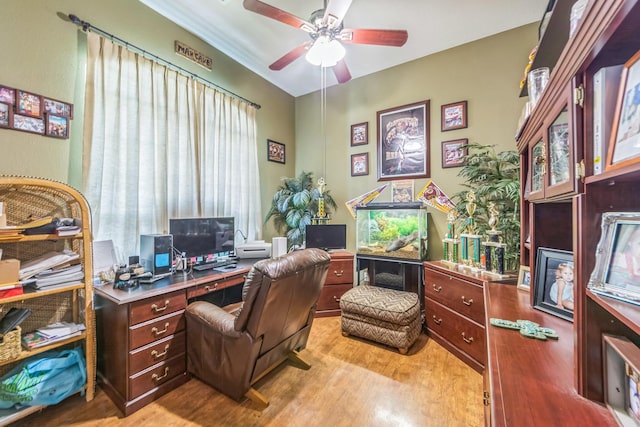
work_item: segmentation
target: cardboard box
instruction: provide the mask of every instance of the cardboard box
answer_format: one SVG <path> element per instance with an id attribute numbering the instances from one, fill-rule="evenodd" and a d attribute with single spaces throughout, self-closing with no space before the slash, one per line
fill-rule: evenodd
<path id="1" fill-rule="evenodd" d="M 14 283 L 19 281 L 20 260 L 14 259 L 8 259 L 0 261 L 0 285 L 10 283 Z"/>

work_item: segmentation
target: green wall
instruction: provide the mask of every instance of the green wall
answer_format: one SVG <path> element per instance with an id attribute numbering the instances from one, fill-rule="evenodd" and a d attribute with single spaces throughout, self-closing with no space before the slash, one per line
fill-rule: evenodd
<path id="1" fill-rule="evenodd" d="M 261 105 L 257 114 L 258 146 L 263 215 L 267 212 L 271 199 L 282 177 L 298 175 L 302 171 L 312 171 L 316 177 L 325 176 L 330 190 L 340 206 L 333 222 L 348 223 L 348 242 L 355 242 L 354 222 L 344 207 L 345 201 L 379 185 L 376 179 L 376 111 L 427 99 L 430 99 L 430 161 L 431 177 L 449 195 L 461 190 L 458 169 L 441 169 L 441 141 L 462 138 L 484 144 L 496 144 L 501 149 L 515 149 L 515 128 L 524 100 L 518 97 L 518 85 L 530 51 L 536 42 L 536 25 L 532 24 L 458 47 L 327 89 L 326 131 L 320 126 L 320 92 L 294 98 L 232 60 L 136 0 L 23 0 L 4 2 L 0 22 L 0 33 L 3 39 L 0 85 L 15 87 L 72 103 L 76 109 L 68 141 L 0 128 L 0 173 L 52 178 L 81 188 L 81 174 L 84 79 L 84 34 L 57 14 L 73 14 L 97 27 L 182 67 Z M 461 100 L 468 100 L 468 128 L 440 133 L 440 105 Z M 178 40 L 212 57 L 214 70 L 208 71 L 173 53 L 174 40 Z M 430 246 L 431 258 L 440 257 L 445 221 L 444 214 L 431 210 Z M 287 161 L 285 165 L 266 161 L 266 139 L 272 139 L 286 144 Z M 368 151 L 370 175 L 358 177 L 350 177 L 350 155 Z M 349 147 L 350 124 L 369 122 L 369 145 Z M 264 229 L 264 239 L 269 240 L 276 234 L 270 222 Z M 425 178 L 414 183 L 416 193 L 427 182 Z M 389 201 L 391 193 L 388 188 L 378 200 Z"/>
<path id="2" fill-rule="evenodd" d="M 355 222 L 344 206 L 343 202 L 383 184 L 377 181 L 376 156 L 377 136 L 377 111 L 430 99 L 430 176 L 449 197 L 461 190 L 462 179 L 457 176 L 459 168 L 441 168 L 441 142 L 466 137 L 470 143 L 495 144 L 498 151 L 517 149 L 514 138 L 517 122 L 526 99 L 519 98 L 519 84 L 531 49 L 537 42 L 537 24 L 531 24 L 438 53 L 327 89 L 326 94 L 326 128 L 323 133 L 320 118 L 320 92 L 296 98 L 296 172 L 311 171 L 316 176 L 325 176 L 327 187 L 340 205 L 332 222 L 347 224 L 349 242 L 355 247 Z M 441 105 L 468 100 L 468 128 L 441 132 Z M 430 259 L 439 259 L 442 255 L 442 239 L 446 231 L 446 215 L 430 207 L 429 244 Z M 350 177 L 350 155 L 369 152 L 369 176 Z M 350 125 L 368 121 L 369 144 L 350 147 Z M 391 184 L 376 201 L 391 201 Z M 414 181 L 414 189 L 416 193 L 427 183 L 428 178 Z M 322 138 L 326 134 L 326 147 Z"/>

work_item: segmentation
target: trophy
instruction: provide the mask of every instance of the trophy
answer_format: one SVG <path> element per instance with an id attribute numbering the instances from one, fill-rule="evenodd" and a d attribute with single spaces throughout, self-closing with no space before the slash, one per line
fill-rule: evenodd
<path id="1" fill-rule="evenodd" d="M 325 209 L 325 201 L 323 196 L 326 183 L 322 176 L 318 181 L 318 190 L 320 194 L 318 201 L 318 210 L 316 214 L 312 219 L 312 224 L 317 225 L 330 223 L 330 219 L 327 215 Z"/>
<path id="2" fill-rule="evenodd" d="M 454 264 L 458 262 L 458 249 L 459 241 L 455 234 L 455 222 L 457 215 L 457 211 L 451 210 L 447 215 L 447 234 L 445 239 L 443 239 L 443 262 L 454 263 Z"/>
<path id="3" fill-rule="evenodd" d="M 476 198 L 475 194 L 472 190 L 467 193 L 467 202 L 466 209 L 468 214 L 467 223 L 467 233 L 460 234 L 461 244 L 461 263 L 466 266 L 474 268 L 478 268 L 481 266 L 480 249 L 480 242 L 481 236 L 476 233 L 474 214 L 477 206 L 475 202 Z"/>
<path id="4" fill-rule="evenodd" d="M 504 255 L 507 244 L 500 242 L 500 238 L 501 232 L 495 229 L 499 222 L 499 213 L 495 206 L 495 203 L 489 202 L 488 207 L 490 217 L 488 223 L 491 228 L 487 233 L 488 237 L 488 241 L 486 241 L 482 244 L 484 247 L 484 260 L 483 264 L 486 271 L 500 275 L 504 275 Z M 496 258 L 495 264 L 491 261 L 494 254 Z"/>

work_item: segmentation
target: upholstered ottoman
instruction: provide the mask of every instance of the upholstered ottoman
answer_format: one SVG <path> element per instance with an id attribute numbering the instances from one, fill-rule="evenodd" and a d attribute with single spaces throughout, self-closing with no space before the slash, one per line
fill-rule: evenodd
<path id="1" fill-rule="evenodd" d="M 420 305 L 418 295 L 414 293 L 394 290 L 380 287 L 363 285 L 352 288 L 340 297 L 340 307 L 342 311 L 341 322 L 343 336 L 353 335 L 397 348 L 401 354 L 406 354 L 410 346 L 415 342 L 421 331 Z"/>

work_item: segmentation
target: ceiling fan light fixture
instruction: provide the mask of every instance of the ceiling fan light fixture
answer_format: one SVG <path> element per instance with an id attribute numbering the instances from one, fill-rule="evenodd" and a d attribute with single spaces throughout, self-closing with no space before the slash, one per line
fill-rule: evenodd
<path id="1" fill-rule="evenodd" d="M 316 66 L 329 67 L 335 66 L 338 62 L 344 58 L 346 51 L 340 42 L 334 39 L 330 39 L 328 36 L 320 35 L 308 51 L 305 57 L 308 62 Z"/>

